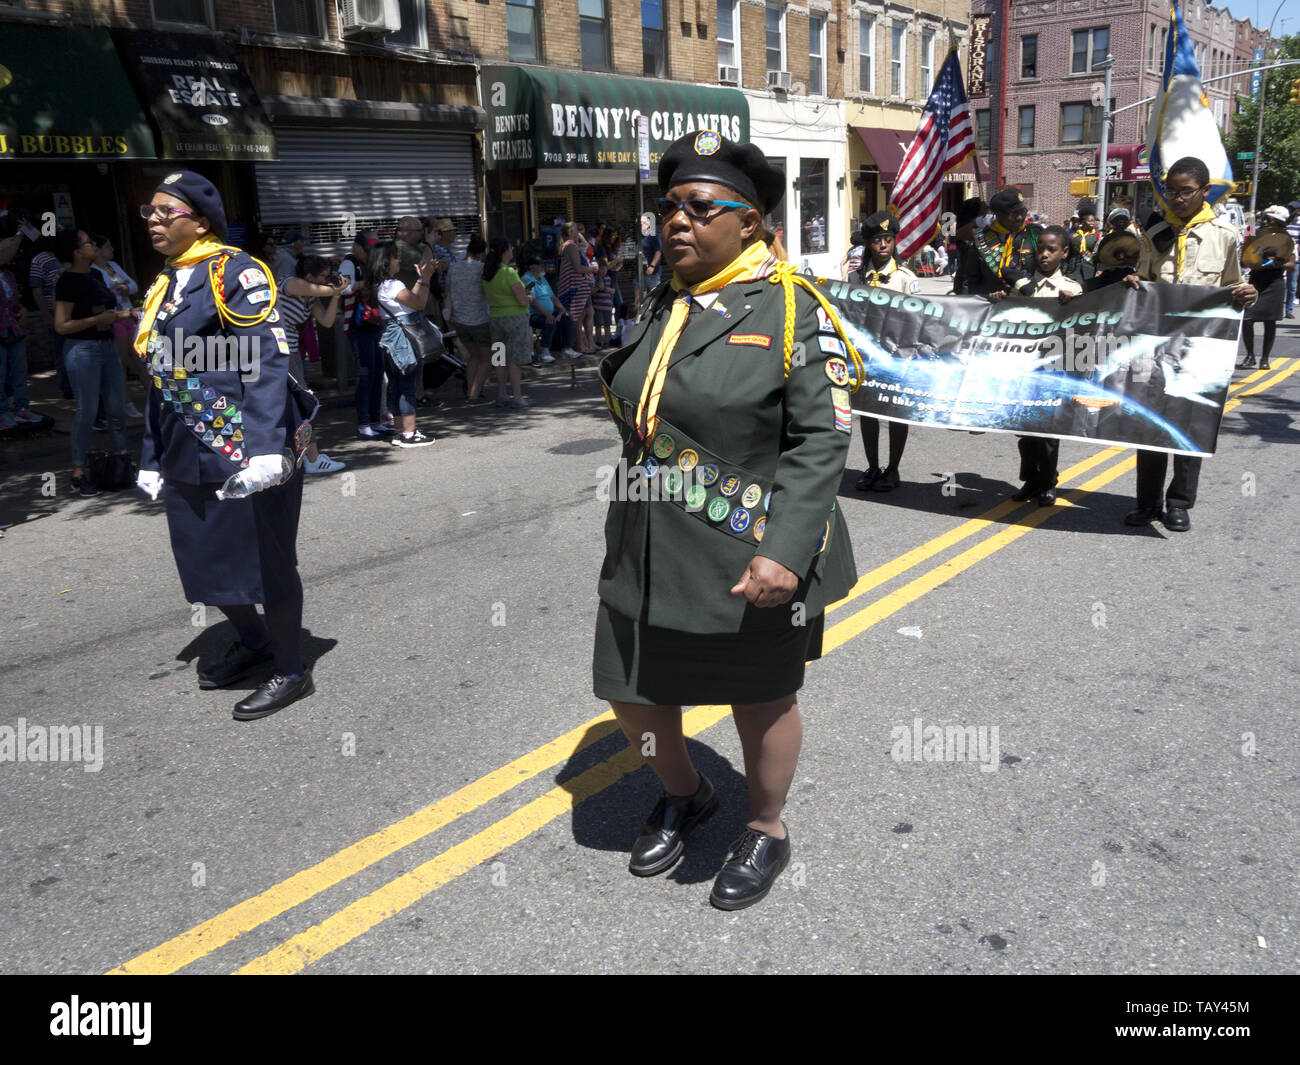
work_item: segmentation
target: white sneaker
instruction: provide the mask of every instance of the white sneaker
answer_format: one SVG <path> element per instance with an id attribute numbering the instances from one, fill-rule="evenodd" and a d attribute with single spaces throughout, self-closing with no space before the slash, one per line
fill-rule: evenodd
<path id="1" fill-rule="evenodd" d="M 131 401 L 125 404 L 125 412 L 127 417 L 134 420 L 139 420 L 144 418 L 144 416 Z"/>
<path id="2" fill-rule="evenodd" d="M 555 357 L 548 352 L 543 352 L 540 357 L 541 361 L 545 364 L 555 363 Z"/>
<path id="3" fill-rule="evenodd" d="M 358 437 L 369 439 L 375 439 L 381 437 L 382 434 L 378 432 L 368 424 L 357 427 L 357 433 Z"/>
<path id="4" fill-rule="evenodd" d="M 38 424 L 45 420 L 40 416 L 35 414 L 29 410 L 22 410 L 13 415 L 14 420 L 20 424 Z"/>
<path id="5" fill-rule="evenodd" d="M 304 462 L 304 469 L 309 473 L 318 475 L 323 474 L 330 474 L 338 472 L 345 468 L 345 464 L 330 458 L 324 453 L 319 453 L 317 460 Z"/>
<path id="6" fill-rule="evenodd" d="M 525 397 L 517 397 L 517 398 L 506 400 L 504 406 L 516 409 L 527 408 L 532 406 L 531 402 Z"/>
<path id="7" fill-rule="evenodd" d="M 581 353 L 578 352 L 571 348 L 564 348 L 561 353 L 564 356 L 570 359 L 577 359 L 581 358 Z"/>

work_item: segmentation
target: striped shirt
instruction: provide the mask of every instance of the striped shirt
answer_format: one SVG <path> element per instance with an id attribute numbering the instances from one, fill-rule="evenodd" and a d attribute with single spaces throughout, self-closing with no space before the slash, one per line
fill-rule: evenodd
<path id="1" fill-rule="evenodd" d="M 288 294 L 285 287 L 292 277 L 286 277 L 277 282 L 278 292 L 275 306 L 280 316 L 281 324 L 284 329 L 293 356 L 300 356 L 300 337 L 301 331 L 310 314 L 309 302 Z"/>

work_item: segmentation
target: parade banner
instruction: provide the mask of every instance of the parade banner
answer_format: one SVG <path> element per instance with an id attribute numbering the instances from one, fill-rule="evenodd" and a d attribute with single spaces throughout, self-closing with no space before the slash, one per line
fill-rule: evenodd
<path id="1" fill-rule="evenodd" d="M 1229 301 L 1227 288 L 1144 284 L 1140 291 L 1119 283 L 1069 300 L 1008 298 L 995 303 L 981 297 L 923 297 L 829 281 L 822 289 L 835 304 L 864 364 L 866 377 L 851 401 L 855 413 L 922 426 L 983 430 L 1115 444 L 1179 454 L 1206 456 L 1213 454 L 1237 351 L 1242 312 Z M 821 348 L 840 353 L 841 341 L 823 335 Z"/>

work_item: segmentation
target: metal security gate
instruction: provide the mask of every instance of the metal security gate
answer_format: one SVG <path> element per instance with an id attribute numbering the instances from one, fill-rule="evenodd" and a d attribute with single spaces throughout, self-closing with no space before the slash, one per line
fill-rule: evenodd
<path id="1" fill-rule="evenodd" d="M 262 226 L 280 238 L 293 228 L 303 231 L 308 248 L 325 255 L 345 255 L 356 232 L 371 230 L 390 240 L 396 220 L 403 215 L 432 218 L 450 216 L 456 225 L 459 245 L 481 226 L 473 136 L 464 134 L 434 133 L 416 129 L 276 128 L 279 162 L 255 165 Z"/>

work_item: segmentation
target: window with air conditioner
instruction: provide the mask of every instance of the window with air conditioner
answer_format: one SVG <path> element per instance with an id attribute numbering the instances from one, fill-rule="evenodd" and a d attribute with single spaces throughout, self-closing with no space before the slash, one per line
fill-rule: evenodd
<path id="1" fill-rule="evenodd" d="M 320 0 L 273 0 L 273 9 L 275 28 L 278 33 L 315 37 L 323 37 L 325 21 Z"/>
<path id="2" fill-rule="evenodd" d="M 211 26 L 211 15 L 208 0 L 152 0 L 153 19 L 155 23 L 165 23 L 206 26 Z"/>
<path id="3" fill-rule="evenodd" d="M 397 0 L 397 7 L 400 15 L 401 29 L 382 38 L 385 44 L 421 49 L 427 48 L 427 41 L 425 19 L 425 8 L 423 0 Z M 353 0 L 358 4 L 360 0 Z"/>
<path id="4" fill-rule="evenodd" d="M 740 0 L 717 0 L 716 11 L 717 60 L 720 70 L 726 68 L 734 70 L 738 73 L 740 68 L 740 53 L 737 43 L 739 39 L 739 16 Z"/>
<path id="5" fill-rule="evenodd" d="M 767 4 L 765 10 L 765 36 L 766 68 L 769 73 L 787 70 L 786 61 L 785 22 L 786 10 L 784 4 Z"/>
<path id="6" fill-rule="evenodd" d="M 863 14 L 859 20 L 859 91 L 865 93 L 874 93 L 874 52 L 876 21 L 874 16 Z"/>

